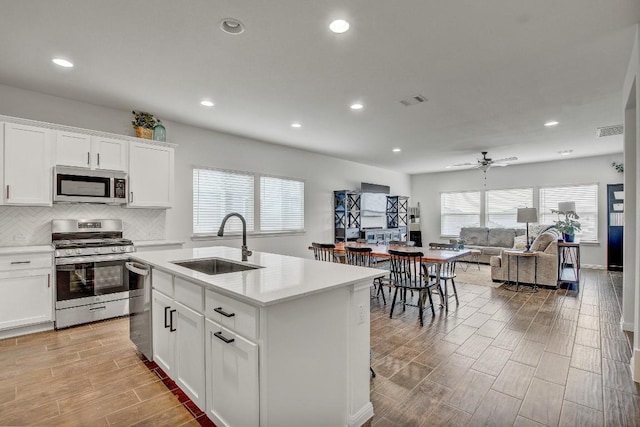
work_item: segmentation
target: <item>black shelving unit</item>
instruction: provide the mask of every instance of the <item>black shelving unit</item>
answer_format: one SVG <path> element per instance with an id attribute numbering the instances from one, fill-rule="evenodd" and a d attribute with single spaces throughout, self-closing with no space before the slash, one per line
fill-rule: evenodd
<path id="1" fill-rule="evenodd" d="M 624 220 L 624 184 L 607 184 L 607 200 L 608 212 L 607 219 L 608 229 L 607 238 L 607 260 L 608 270 L 619 271 L 623 271 L 623 242 Z"/>
<path id="2" fill-rule="evenodd" d="M 386 216 L 387 226 L 388 229 L 398 229 L 401 236 L 406 235 L 407 234 L 408 216 L 408 197 L 404 196 L 387 196 Z"/>
<path id="3" fill-rule="evenodd" d="M 355 241 L 359 238 L 361 223 L 361 193 L 347 190 L 334 191 L 334 222 L 335 242 Z"/>

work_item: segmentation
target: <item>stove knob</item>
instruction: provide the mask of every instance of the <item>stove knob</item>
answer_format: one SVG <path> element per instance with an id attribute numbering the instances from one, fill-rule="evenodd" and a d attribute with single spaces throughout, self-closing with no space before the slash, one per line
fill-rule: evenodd
<path id="1" fill-rule="evenodd" d="M 112 252 L 116 252 L 117 251 L 117 247 L 112 247 L 111 250 Z"/>
<path id="2" fill-rule="evenodd" d="M 123 246 L 124 247 L 120 247 L 120 251 L 123 252 L 124 252 L 128 249 L 127 248 Z"/>
<path id="3" fill-rule="evenodd" d="M 81 254 L 82 252 L 82 250 L 81 249 L 77 249 L 74 251 L 78 254 Z"/>
<path id="4" fill-rule="evenodd" d="M 70 249 L 66 249 L 65 252 L 65 253 L 70 255 L 71 254 L 74 252 Z"/>
<path id="5" fill-rule="evenodd" d="M 101 252 L 101 248 L 96 248 L 93 250 L 97 253 L 100 253 Z"/>

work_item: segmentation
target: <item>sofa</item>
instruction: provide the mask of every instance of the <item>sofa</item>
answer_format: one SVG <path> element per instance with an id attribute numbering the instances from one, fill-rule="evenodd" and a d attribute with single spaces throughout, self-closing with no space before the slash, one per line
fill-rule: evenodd
<path id="1" fill-rule="evenodd" d="M 531 246 L 531 250 L 540 252 L 537 256 L 537 276 L 535 271 L 536 260 L 532 257 L 522 257 L 517 261 L 515 257 L 507 255 L 503 253 L 490 257 L 491 275 L 493 282 L 500 282 L 508 280 L 515 282 L 517 273 L 520 283 L 536 284 L 536 285 L 556 288 L 558 280 L 558 249 L 557 242 L 562 237 L 561 233 L 554 228 L 550 228 L 538 235 L 533 242 Z M 518 272 L 516 272 L 516 261 L 519 262 Z"/>
<path id="2" fill-rule="evenodd" d="M 459 240 L 464 242 L 464 247 L 470 249 L 475 249 L 480 250 L 478 262 L 486 264 L 490 264 L 490 258 L 501 254 L 503 249 L 509 248 L 514 248 L 514 242 L 518 236 L 524 236 L 526 229 L 504 228 L 472 227 L 463 227 L 460 232 Z"/>

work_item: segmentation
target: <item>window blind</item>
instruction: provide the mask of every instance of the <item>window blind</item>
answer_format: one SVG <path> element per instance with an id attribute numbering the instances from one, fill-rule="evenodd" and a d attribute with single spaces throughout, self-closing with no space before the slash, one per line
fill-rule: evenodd
<path id="1" fill-rule="evenodd" d="M 262 176 L 260 179 L 260 227 L 261 231 L 291 231 L 304 229 L 304 182 L 295 180 Z"/>
<path id="2" fill-rule="evenodd" d="M 208 234 L 217 232 L 225 215 L 232 212 L 241 213 L 247 222 L 247 231 L 254 231 L 254 176 L 250 174 L 208 169 L 193 169 L 193 234 Z M 225 232 L 242 232 L 242 222 L 236 217 L 229 219 L 225 227 Z"/>
<path id="3" fill-rule="evenodd" d="M 569 186 L 540 188 L 539 192 L 540 198 L 539 204 L 540 208 L 539 215 L 540 223 L 545 224 L 554 224 L 558 219 L 558 215 L 551 213 L 551 209 L 558 209 L 558 202 L 567 202 L 571 201 L 575 202 L 576 208 L 576 212 L 579 216 L 578 222 L 581 224 L 581 231 L 575 235 L 583 241 L 597 241 L 598 232 L 597 228 L 598 218 L 598 184 L 589 184 L 587 185 L 577 185 Z M 560 219 L 565 219 L 562 215 Z"/>
<path id="4" fill-rule="evenodd" d="M 480 226 L 480 212 L 481 208 L 480 195 L 478 190 L 473 192 L 441 193 L 441 235 L 446 236 L 458 236 L 462 227 Z"/>
<path id="5" fill-rule="evenodd" d="M 524 224 L 517 223 L 517 208 L 533 207 L 533 188 L 523 188 L 521 189 L 493 190 L 486 191 L 486 201 L 487 227 L 518 228 L 525 228 Z"/>

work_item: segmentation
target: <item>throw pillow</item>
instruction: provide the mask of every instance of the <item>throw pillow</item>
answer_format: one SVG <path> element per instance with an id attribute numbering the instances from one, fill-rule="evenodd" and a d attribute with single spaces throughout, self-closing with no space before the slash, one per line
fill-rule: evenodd
<path id="1" fill-rule="evenodd" d="M 536 238 L 531 247 L 531 251 L 545 251 L 548 246 L 556 239 L 554 235 L 546 232 L 541 234 Z"/>
<path id="2" fill-rule="evenodd" d="M 525 249 L 526 247 L 526 235 L 522 235 L 520 236 L 516 236 L 514 239 L 514 243 L 513 248 L 516 249 Z"/>

